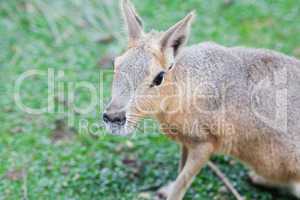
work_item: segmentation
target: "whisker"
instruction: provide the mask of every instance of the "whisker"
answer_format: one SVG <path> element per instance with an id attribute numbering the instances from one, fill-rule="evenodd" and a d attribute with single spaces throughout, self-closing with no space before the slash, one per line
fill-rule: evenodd
<path id="1" fill-rule="evenodd" d="M 128 117 L 127 118 L 131 119 L 129 118 L 138 119 L 139 119 L 143 117 L 143 115 L 134 114 L 130 114 L 126 116 Z"/>
<path id="2" fill-rule="evenodd" d="M 144 132 L 144 130 L 137 125 L 139 124 L 137 124 L 133 121 L 128 121 L 134 128 L 140 130 L 138 131 Z"/>

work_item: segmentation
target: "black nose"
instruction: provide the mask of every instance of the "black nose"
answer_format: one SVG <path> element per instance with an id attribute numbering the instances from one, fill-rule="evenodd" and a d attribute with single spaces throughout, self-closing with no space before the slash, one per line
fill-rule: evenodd
<path id="1" fill-rule="evenodd" d="M 105 122 L 109 122 L 110 120 L 109 116 L 105 113 L 103 115 L 103 121 Z"/>
<path id="2" fill-rule="evenodd" d="M 120 125 L 124 125 L 126 121 L 126 117 L 125 112 L 120 112 L 122 113 L 114 113 L 110 114 L 106 113 L 103 114 L 103 121 L 107 123 L 110 122 L 110 123 L 114 123 Z"/>

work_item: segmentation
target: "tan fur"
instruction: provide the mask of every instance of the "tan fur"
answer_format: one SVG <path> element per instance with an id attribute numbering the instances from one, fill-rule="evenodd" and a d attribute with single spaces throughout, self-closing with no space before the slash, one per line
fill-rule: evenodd
<path id="1" fill-rule="evenodd" d="M 130 42 L 134 41 L 134 45 L 130 44 L 130 49 L 117 59 L 113 85 L 112 100 L 107 108 L 107 113 L 126 113 L 126 121 L 124 125 L 117 126 L 112 122 L 107 122 L 108 130 L 118 134 L 128 134 L 133 131 L 139 120 L 146 116 L 151 116 L 157 119 L 160 123 L 162 131 L 170 138 L 181 144 L 183 150 L 179 176 L 172 185 L 172 189 L 168 196 L 168 200 L 181 200 L 194 178 L 213 154 L 224 154 L 234 156 L 250 166 L 253 170 L 252 181 L 256 183 L 274 187 L 292 188 L 292 192 L 299 197 L 300 169 L 300 81 L 299 73 L 300 63 L 297 59 L 269 50 L 251 49 L 241 47 L 229 48 L 213 43 L 204 43 L 185 48 L 183 47 L 188 37 L 190 25 L 194 14 L 189 15 L 165 32 L 151 32 L 147 34 L 140 34 L 141 29 L 137 28 L 136 14 L 128 1 L 124 0 L 122 4 L 125 12 L 131 12 L 124 15 L 132 23 L 127 24 L 133 36 Z M 161 85 L 151 86 L 156 76 L 163 71 L 165 72 Z M 277 115 L 286 105 L 286 112 Z M 129 88 L 124 80 L 128 81 L 133 86 Z M 277 93 L 278 87 L 285 88 Z M 274 116 L 279 117 L 278 121 L 273 120 Z M 266 91 L 259 87 L 267 87 Z M 261 89 L 256 92 L 256 88 Z"/>

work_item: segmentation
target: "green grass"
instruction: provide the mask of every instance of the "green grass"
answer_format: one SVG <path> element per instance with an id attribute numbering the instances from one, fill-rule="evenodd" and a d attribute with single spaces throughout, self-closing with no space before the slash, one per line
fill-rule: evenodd
<path id="1" fill-rule="evenodd" d="M 79 128 L 80 120 L 85 119 L 91 124 L 100 122 L 104 103 L 108 101 L 110 95 L 111 73 L 105 73 L 102 80 L 100 75 L 104 67 L 99 65 L 99 61 L 111 54 L 118 54 L 125 46 L 125 38 L 122 33 L 121 23 L 116 0 L 109 6 L 104 8 L 104 0 L 83 1 L 57 0 L 14 0 L 8 1 L 0 0 L 0 152 L 0 200 L 29 199 L 99 199 L 103 200 L 128 199 L 137 199 L 142 191 L 160 186 L 174 179 L 177 173 L 178 147 L 156 131 L 139 132 L 133 137 L 126 138 L 107 135 L 101 127 L 90 127 L 90 131 Z M 220 0 L 207 1 L 191 0 L 187 1 L 177 0 L 146 0 L 142 1 L 134 0 L 148 30 L 155 28 L 163 30 L 173 24 L 191 10 L 196 9 L 198 16 L 193 26 L 190 43 L 212 40 L 225 45 L 241 45 L 274 49 L 300 57 L 300 3 L 296 0 L 233 1 L 230 5 Z M 46 73 L 49 67 L 55 71 L 55 81 L 61 85 L 55 85 L 56 96 L 54 112 L 32 115 L 24 112 L 16 104 L 14 97 L 16 80 L 25 72 L 34 69 Z M 248 199 L 271 200 L 286 200 L 291 198 L 255 188 L 248 183 L 246 174 L 247 170 L 240 164 L 227 157 L 217 157 L 213 159 L 228 176 L 240 193 Z M 208 168 L 205 168 L 195 181 L 188 193 L 186 199 L 234 199 L 231 195 L 220 190 L 223 185 Z M 37 108 L 47 105 L 47 75 L 29 77 L 22 86 L 20 94 L 25 105 Z M 73 105 L 84 107 L 90 100 L 90 94 L 84 89 L 76 89 L 74 102 L 67 102 L 61 97 L 70 97 L 67 86 L 83 82 L 91 83 L 97 90 L 98 103 L 95 108 L 86 114 L 74 113 Z M 111 34 L 117 38 L 110 44 L 97 43 L 96 40 Z M 53 142 L 54 135 L 61 131 L 68 138 Z M 68 125 L 58 128 L 58 121 L 64 121 Z M 58 87 L 66 86 L 59 96 Z M 104 96 L 100 97 L 102 87 Z M 155 124 L 151 120 L 148 125 Z M 63 71 L 64 76 L 58 76 Z"/>

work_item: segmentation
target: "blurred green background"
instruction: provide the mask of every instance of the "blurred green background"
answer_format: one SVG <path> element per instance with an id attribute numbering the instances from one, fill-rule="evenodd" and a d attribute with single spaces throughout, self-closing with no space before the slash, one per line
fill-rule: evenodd
<path id="1" fill-rule="evenodd" d="M 109 101 L 110 92 L 112 61 L 126 46 L 126 39 L 117 0 L 0 0 L 0 183 L 0 200 L 31 199 L 90 199 L 113 200 L 150 199 L 155 190 L 175 178 L 177 173 L 177 163 L 179 156 L 177 145 L 167 139 L 157 131 L 138 132 L 134 137 L 122 137 L 110 136 L 97 124 L 101 124 L 101 114 L 104 104 Z M 195 43 L 211 40 L 227 46 L 239 45 L 262 48 L 271 48 L 300 58 L 300 5 L 298 0 L 151 0 L 133 0 L 148 30 L 154 29 L 165 30 L 191 10 L 196 9 L 197 18 L 193 25 L 190 43 Z M 233 159 L 219 156 L 212 159 L 230 179 L 239 192 L 247 199 L 272 200 L 287 200 L 292 198 L 280 192 L 268 191 L 251 186 L 247 179 L 247 169 Z M 233 198 L 210 170 L 206 167 L 195 181 L 185 199 L 207 199 L 224 200 Z M 55 93 L 53 97 L 54 111 L 41 114 L 27 114 L 15 103 L 16 82 L 23 73 L 34 69 L 45 74 L 27 78 L 20 88 L 20 96 L 24 104 L 33 108 L 39 108 L 47 105 L 47 77 L 48 69 L 54 70 L 56 84 L 54 88 Z M 85 107 L 91 100 L 90 94 L 86 89 L 78 88 L 74 93 L 74 101 L 69 101 L 68 85 L 82 82 L 91 83 L 97 90 L 98 102 L 94 109 L 85 114 L 76 111 L 73 107 Z M 85 130 L 80 127 L 82 120 L 92 126 Z M 153 121 L 147 120 L 146 125 L 156 125 Z"/>

